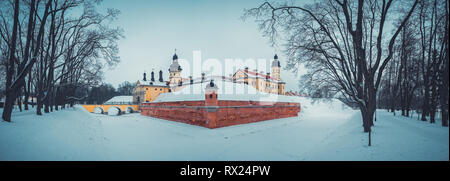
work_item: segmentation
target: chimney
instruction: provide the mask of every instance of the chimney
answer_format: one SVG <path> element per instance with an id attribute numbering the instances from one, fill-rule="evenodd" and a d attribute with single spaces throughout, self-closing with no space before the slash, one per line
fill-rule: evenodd
<path id="1" fill-rule="evenodd" d="M 266 79 L 269 79 L 270 75 L 269 71 L 268 73 L 267 71 L 266 76 L 267 74 Z"/>
<path id="2" fill-rule="evenodd" d="M 245 67 L 245 72 L 248 72 L 249 68 L 247 67 Z"/>
<path id="3" fill-rule="evenodd" d="M 144 71 L 143 77 L 143 81 L 147 81 L 146 77 L 146 73 Z"/>
<path id="4" fill-rule="evenodd" d="M 202 74 L 201 80 L 202 84 L 205 79 L 205 73 L 202 73 Z"/>
<path id="5" fill-rule="evenodd" d="M 159 81 L 162 82 L 163 82 L 162 70 L 160 70 L 159 73 Z"/>
<path id="6" fill-rule="evenodd" d="M 192 76 L 189 76 L 190 82 L 190 84 L 193 84 L 193 80 Z"/>
<path id="7" fill-rule="evenodd" d="M 155 81 L 154 76 L 154 71 L 152 71 L 151 74 L 151 81 L 154 82 Z"/>

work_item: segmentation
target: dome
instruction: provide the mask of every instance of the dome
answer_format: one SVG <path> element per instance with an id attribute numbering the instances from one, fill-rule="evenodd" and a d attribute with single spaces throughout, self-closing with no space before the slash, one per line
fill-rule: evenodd
<path id="1" fill-rule="evenodd" d="M 169 71 L 172 72 L 176 72 L 181 71 L 181 66 L 179 65 L 177 60 L 174 60 L 172 64 L 170 66 Z"/>
<path id="2" fill-rule="evenodd" d="M 275 54 L 274 59 L 272 63 L 271 67 L 281 67 L 280 64 L 279 60 L 278 62 L 278 58 L 277 54 Z"/>
<path id="3" fill-rule="evenodd" d="M 217 90 L 218 88 L 216 84 L 215 85 L 212 79 L 210 82 L 210 83 L 207 84 L 205 88 L 206 89 L 208 90 L 209 89 Z"/>
<path id="4" fill-rule="evenodd" d="M 172 72 L 178 72 L 182 70 L 181 67 L 178 62 L 178 57 L 176 53 L 173 55 L 173 62 L 170 66 L 169 71 Z"/>
<path id="5" fill-rule="evenodd" d="M 272 63 L 272 67 L 281 67 L 280 64 L 280 62 L 279 61 L 275 59 Z"/>

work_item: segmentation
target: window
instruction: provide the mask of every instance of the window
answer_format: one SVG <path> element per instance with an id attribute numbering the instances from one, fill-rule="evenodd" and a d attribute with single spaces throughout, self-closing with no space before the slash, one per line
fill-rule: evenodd
<path id="1" fill-rule="evenodd" d="M 213 97 L 213 95 L 211 93 L 209 97 L 210 97 L 211 100 Z"/>

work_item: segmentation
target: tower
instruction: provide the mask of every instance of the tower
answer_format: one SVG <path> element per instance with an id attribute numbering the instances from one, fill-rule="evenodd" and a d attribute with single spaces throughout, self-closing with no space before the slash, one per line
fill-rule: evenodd
<path id="1" fill-rule="evenodd" d="M 182 71 L 181 67 L 178 62 L 178 57 L 175 51 L 175 54 L 173 56 L 173 61 L 171 65 L 170 64 L 169 73 L 169 78 L 170 84 L 174 85 L 178 85 L 182 81 L 181 72 Z"/>
<path id="2" fill-rule="evenodd" d="M 217 113 L 216 113 L 218 106 L 218 96 L 217 91 L 218 93 L 218 88 L 216 84 L 215 85 L 212 79 L 211 79 L 210 83 L 207 84 L 205 88 L 205 106 L 207 107 L 206 110 L 206 123 L 207 127 L 211 128 L 215 128 L 217 125 Z"/>
<path id="3" fill-rule="evenodd" d="M 276 79 L 278 81 L 282 80 L 280 78 L 280 62 L 278 61 L 278 57 L 275 53 L 274 60 L 272 62 L 271 69 L 271 73 L 272 77 Z"/>

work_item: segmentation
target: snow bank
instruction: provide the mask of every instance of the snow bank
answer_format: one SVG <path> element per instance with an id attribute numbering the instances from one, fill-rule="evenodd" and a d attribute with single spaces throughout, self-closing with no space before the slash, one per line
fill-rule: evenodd
<path id="1" fill-rule="evenodd" d="M 105 102 L 104 104 L 113 104 L 128 103 L 133 102 L 133 96 L 116 96 L 112 98 Z"/>
<path id="2" fill-rule="evenodd" d="M 94 118 L 93 115 L 81 107 L 76 106 L 73 108 L 67 108 L 49 113 L 45 113 L 41 116 L 37 116 L 34 108 L 28 111 L 20 112 L 16 109 L 13 112 L 11 124 L 0 120 L 0 160 L 28 160 L 32 161 L 39 160 L 47 161 L 80 160 L 105 160 L 109 157 L 105 149 L 105 138 L 103 134 L 103 129 L 100 120 Z M 0 108 L 0 112 L 4 111 Z"/>
<path id="3" fill-rule="evenodd" d="M 272 120 L 215 129 L 211 129 L 134 114 L 125 114 L 121 116 L 109 116 L 97 114 L 92 114 L 80 107 L 71 108 L 37 116 L 34 110 L 21 112 L 14 110 L 12 119 L 13 123 L 0 122 L 0 160 L 160 160 L 164 161 L 175 160 L 193 161 L 198 160 L 263 160 L 380 160 L 384 161 L 403 160 L 449 160 L 449 128 L 441 127 L 439 120 L 434 124 L 400 116 L 396 116 L 381 110 L 377 110 L 377 118 L 372 134 L 372 147 L 367 147 L 367 134 L 362 131 L 361 115 L 358 110 L 347 109 L 339 100 L 333 99 L 328 100 L 320 99 L 300 98 L 302 105 L 302 112 L 296 117 Z"/>
<path id="4" fill-rule="evenodd" d="M 348 106 L 341 101 L 337 99 L 333 98 L 328 99 L 320 98 L 315 98 L 299 97 L 298 96 L 297 101 L 301 103 L 302 109 L 302 111 L 304 111 L 310 114 L 320 114 L 327 115 L 346 114 L 353 109 L 352 108 Z"/>
<path id="5" fill-rule="evenodd" d="M 360 111 L 356 111 L 354 115 L 343 124 L 337 127 L 320 144 L 314 148 L 314 152 L 310 152 L 304 155 L 309 160 L 320 160 L 337 161 L 341 160 L 356 161 L 364 160 L 379 161 L 449 161 L 449 128 L 441 126 L 440 119 L 436 124 L 432 124 L 415 119 L 392 114 L 384 110 L 377 110 L 377 121 L 373 123 L 375 125 L 372 129 L 372 146 L 367 146 L 368 142 L 368 134 L 363 132 L 361 117 Z"/>
<path id="6" fill-rule="evenodd" d="M 107 114 L 111 116 L 111 115 L 114 116 L 120 115 L 120 111 L 121 111 L 119 108 L 115 107 L 110 107 L 107 112 Z"/>
<path id="7" fill-rule="evenodd" d="M 92 113 L 101 114 L 104 112 L 102 108 L 98 107 L 96 107 L 95 109 L 94 107 L 94 112 Z"/>

